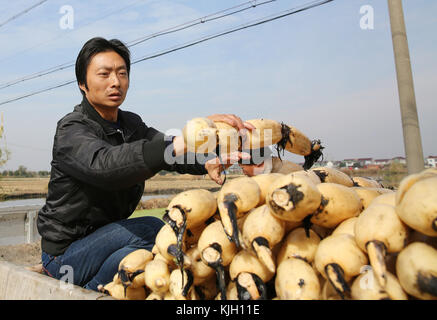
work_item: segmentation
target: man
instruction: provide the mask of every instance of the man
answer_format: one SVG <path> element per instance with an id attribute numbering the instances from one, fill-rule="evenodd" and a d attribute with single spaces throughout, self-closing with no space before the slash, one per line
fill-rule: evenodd
<path id="1" fill-rule="evenodd" d="M 152 217 L 127 219 L 135 209 L 144 191 L 144 181 L 162 170 L 201 175 L 206 173 L 219 184 L 223 183 L 220 173 L 223 167 L 215 156 L 204 163 L 187 164 L 178 162 L 169 165 L 165 160 L 167 156 L 184 157 L 186 147 L 182 136 L 168 137 L 155 129 L 146 125 L 138 115 L 119 109 L 125 98 L 129 87 L 130 51 L 118 40 L 108 40 L 101 38 L 94 38 L 85 43 L 76 60 L 76 74 L 78 85 L 83 96 L 82 102 L 58 122 L 54 139 L 52 167 L 46 203 L 39 212 L 37 224 L 41 237 L 43 270 L 48 275 L 58 279 L 66 275 L 66 271 L 72 272 L 73 283 L 97 291 L 97 286 L 111 281 L 122 258 L 138 248 L 152 249 L 156 235 L 163 225 L 162 220 Z M 236 116 L 215 114 L 210 119 L 226 122 L 240 130 L 254 128 Z M 234 155 L 234 161 L 246 157 L 242 152 Z M 221 159 L 228 167 L 230 157 L 226 156 Z"/>

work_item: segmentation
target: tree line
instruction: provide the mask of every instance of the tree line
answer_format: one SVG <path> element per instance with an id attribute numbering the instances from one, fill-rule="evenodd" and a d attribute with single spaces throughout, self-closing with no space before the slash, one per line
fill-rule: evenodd
<path id="1" fill-rule="evenodd" d="M 26 167 L 21 165 L 17 170 L 4 170 L 1 172 L 1 176 L 4 177 L 17 177 L 36 178 L 45 178 L 50 176 L 50 172 L 41 170 L 42 171 L 29 171 Z"/>

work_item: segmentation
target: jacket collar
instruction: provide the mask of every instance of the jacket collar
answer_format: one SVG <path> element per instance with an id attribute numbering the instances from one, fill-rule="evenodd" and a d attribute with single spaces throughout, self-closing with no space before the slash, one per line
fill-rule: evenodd
<path id="1" fill-rule="evenodd" d="M 113 134 L 116 130 L 111 126 L 109 125 L 107 121 L 100 116 L 100 115 L 95 109 L 89 102 L 84 95 L 81 103 L 82 111 L 86 116 L 92 120 L 97 122 L 104 130 L 105 134 Z M 131 112 L 126 112 L 118 108 L 118 114 L 117 116 L 120 122 L 120 124 L 126 136 L 130 136 L 140 125 L 142 121 L 138 121 L 139 117 L 135 117 L 129 116 Z"/>
<path id="2" fill-rule="evenodd" d="M 109 125 L 109 123 L 104 119 L 101 116 L 89 102 L 85 96 L 83 96 L 83 100 L 82 100 L 81 104 L 83 111 L 90 119 L 95 121 L 100 124 L 103 128 L 106 134 L 109 134 L 114 133 L 115 129 Z M 119 109 L 118 112 L 118 119 L 120 119 L 120 123 L 121 123 L 121 119 L 120 117 L 121 113 Z"/>

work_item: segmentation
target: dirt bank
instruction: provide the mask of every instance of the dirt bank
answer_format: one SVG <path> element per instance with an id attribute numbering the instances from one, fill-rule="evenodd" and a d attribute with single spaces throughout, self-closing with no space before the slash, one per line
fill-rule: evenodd
<path id="1" fill-rule="evenodd" d="M 38 242 L 27 244 L 10 245 L 4 246 L 0 246 L 0 261 L 8 261 L 19 265 L 28 266 L 32 266 L 40 263 L 41 259 L 41 250 L 40 241 L 36 241 Z"/>
<path id="2" fill-rule="evenodd" d="M 4 246 L 0 246 L 0 261 L 8 261 L 19 265 L 28 266 L 32 266 L 40 263 L 41 257 L 41 250 L 40 241 L 36 241 L 38 242 L 28 244 L 8 245 Z M 139 202 L 137 209 L 151 209 L 167 207 L 172 198 L 173 197 L 167 198 L 154 198 Z"/>

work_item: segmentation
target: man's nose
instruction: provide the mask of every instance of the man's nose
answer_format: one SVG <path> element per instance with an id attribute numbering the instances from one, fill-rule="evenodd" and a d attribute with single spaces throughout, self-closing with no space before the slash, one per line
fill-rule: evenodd
<path id="1" fill-rule="evenodd" d="M 116 73 L 112 73 L 111 76 L 111 87 L 119 87 L 120 85 L 120 81 Z"/>

